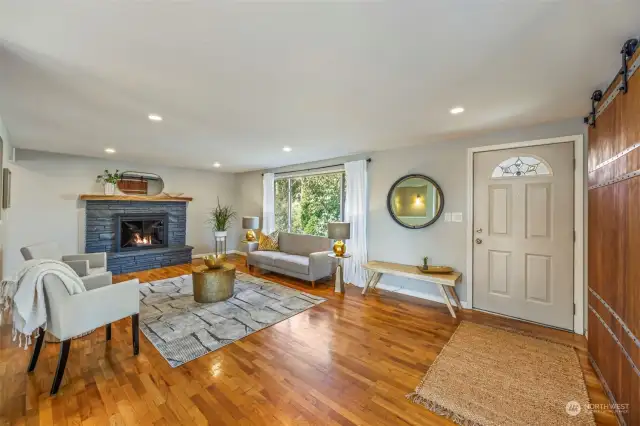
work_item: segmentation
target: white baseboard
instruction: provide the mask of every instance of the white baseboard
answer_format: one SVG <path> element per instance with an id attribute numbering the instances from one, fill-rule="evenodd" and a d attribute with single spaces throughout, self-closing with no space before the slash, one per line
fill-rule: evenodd
<path id="1" fill-rule="evenodd" d="M 203 258 L 203 257 L 211 255 L 212 255 L 216 254 L 212 252 L 213 253 L 204 253 L 192 255 L 192 258 L 197 259 Z M 236 254 L 244 256 L 246 256 L 246 254 L 247 253 L 236 250 L 228 250 L 227 249 L 226 254 Z"/>
<path id="2" fill-rule="evenodd" d="M 445 304 L 445 300 L 441 297 L 443 296 L 426 293 L 416 291 L 386 284 L 379 283 L 375 288 L 406 295 L 418 298 Z M 461 302 L 464 309 L 467 309 L 467 302 Z M 455 306 L 455 301 L 451 300 L 451 304 Z"/>

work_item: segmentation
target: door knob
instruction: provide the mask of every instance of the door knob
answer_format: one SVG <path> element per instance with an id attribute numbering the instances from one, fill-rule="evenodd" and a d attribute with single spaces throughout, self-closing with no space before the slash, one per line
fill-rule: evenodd
<path id="1" fill-rule="evenodd" d="M 477 245 L 478 244 L 482 244 L 483 240 L 482 242 L 482 239 L 478 238 L 477 237 L 475 241 Z"/>

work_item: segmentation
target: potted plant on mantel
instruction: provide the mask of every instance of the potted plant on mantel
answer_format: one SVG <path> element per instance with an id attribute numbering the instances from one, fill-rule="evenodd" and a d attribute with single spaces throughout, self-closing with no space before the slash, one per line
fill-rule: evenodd
<path id="1" fill-rule="evenodd" d="M 97 182 L 103 184 L 104 188 L 104 195 L 115 195 L 116 186 L 117 182 L 121 179 L 121 175 L 117 169 L 113 174 L 106 169 L 102 175 L 97 176 Z"/>
<path id="2" fill-rule="evenodd" d="M 233 210 L 232 206 L 221 206 L 218 196 L 218 206 L 211 210 L 210 216 L 207 222 L 211 225 L 214 232 L 215 244 L 215 250 L 216 254 L 226 254 L 226 242 L 227 232 L 237 215 L 237 213 Z"/>

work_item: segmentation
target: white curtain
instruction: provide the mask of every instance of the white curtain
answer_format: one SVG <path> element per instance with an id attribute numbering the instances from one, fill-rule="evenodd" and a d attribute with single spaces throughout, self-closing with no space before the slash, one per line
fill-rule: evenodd
<path id="1" fill-rule="evenodd" d="M 263 224 L 262 233 L 269 234 L 275 231 L 275 173 L 264 173 L 263 178 Z"/>
<path id="2" fill-rule="evenodd" d="M 367 262 L 367 227 L 368 195 L 367 160 L 361 160 L 359 161 L 349 162 L 345 163 L 346 187 L 345 214 L 344 221 L 350 223 L 351 237 L 347 242 L 347 252 L 353 256 L 345 260 L 344 274 L 345 282 L 349 282 L 362 288 L 366 281 L 366 272 L 361 266 Z"/>

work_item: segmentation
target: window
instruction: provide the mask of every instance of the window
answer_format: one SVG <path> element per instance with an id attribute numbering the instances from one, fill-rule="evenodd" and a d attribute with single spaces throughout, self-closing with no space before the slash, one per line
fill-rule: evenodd
<path id="1" fill-rule="evenodd" d="M 491 178 L 507 178 L 524 176 L 545 175 L 551 175 L 551 168 L 545 161 L 531 156 L 520 156 L 516 157 L 512 157 L 502 162 L 494 169 Z"/>
<path id="2" fill-rule="evenodd" d="M 321 236 L 327 236 L 327 226 L 328 222 L 342 221 L 345 189 L 345 177 L 344 171 L 295 177 L 275 178 L 275 215 L 276 229 L 280 231 L 302 234 Z"/>

